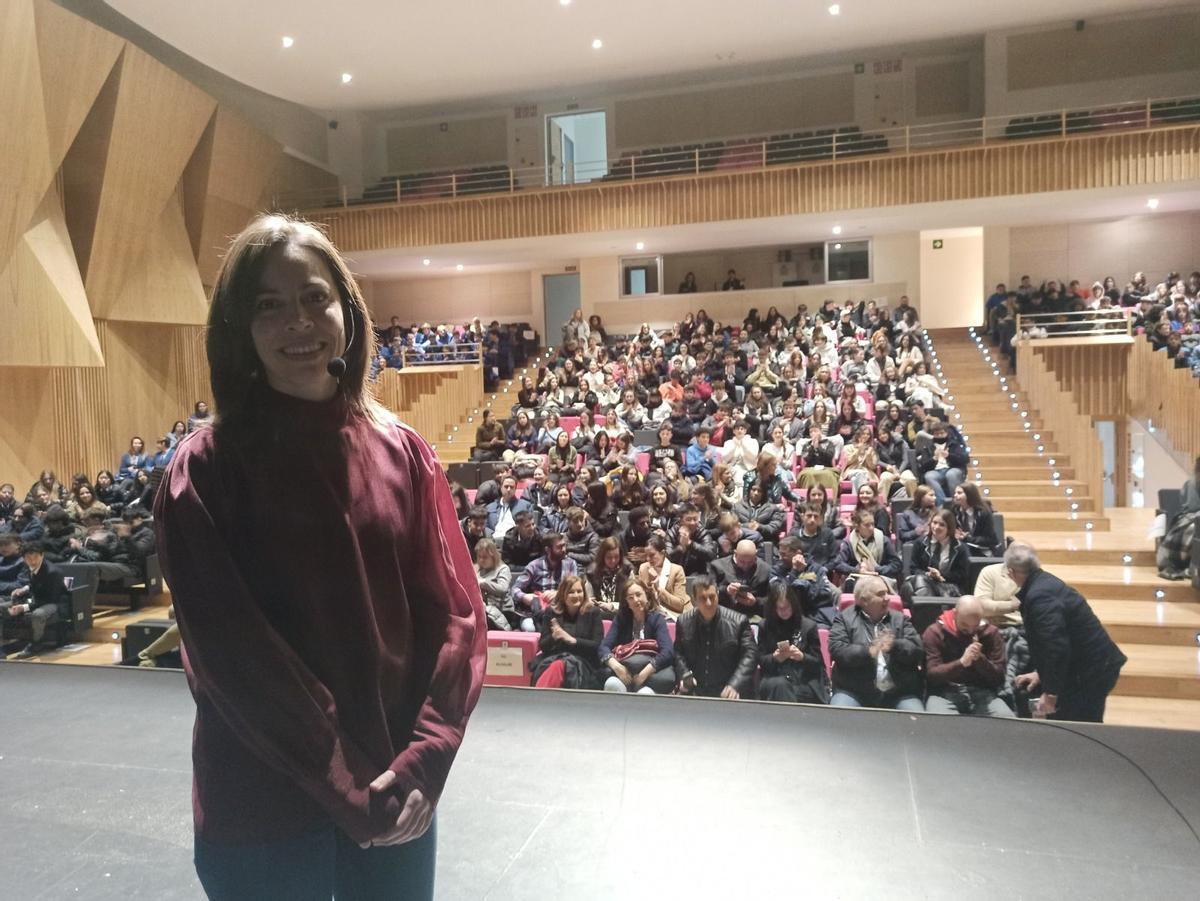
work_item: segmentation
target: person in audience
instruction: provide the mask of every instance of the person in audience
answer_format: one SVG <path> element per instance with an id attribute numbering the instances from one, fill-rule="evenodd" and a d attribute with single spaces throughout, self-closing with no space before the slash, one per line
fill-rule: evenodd
<path id="1" fill-rule="evenodd" d="M 1032 693 L 1040 687 L 1042 694 L 1036 709 L 1040 715 L 1053 719 L 1102 723 L 1108 694 L 1115 686 L 1127 658 L 1112 640 L 1082 595 L 1053 575 L 1042 570 L 1036 553 L 1030 545 L 1015 541 L 1006 550 L 1004 560 L 1008 575 L 1018 587 L 1017 595 L 1034 671 L 1016 678 L 1017 687 Z"/>
<path id="2" fill-rule="evenodd" d="M 635 508 L 645 506 L 649 498 L 641 479 L 641 475 L 636 466 L 625 466 L 620 472 L 619 480 L 614 488 L 611 499 L 618 510 L 631 511 Z"/>
<path id="3" fill-rule="evenodd" d="M 919 485 L 914 491 L 911 506 L 896 516 L 897 538 L 902 545 L 922 540 L 928 534 L 932 517 L 938 509 L 935 490 L 927 485 Z"/>
<path id="4" fill-rule="evenodd" d="M 0 601 L 0 647 L 5 643 L 5 633 L 10 633 L 20 625 L 27 624 L 30 632 L 30 642 L 16 654 L 17 659 L 26 659 L 36 656 L 42 649 L 46 628 L 59 620 L 59 610 L 70 611 L 69 594 L 62 574 L 53 563 L 47 561 L 44 546 L 36 540 L 21 544 L 21 553 L 27 573 L 23 582 L 11 592 L 7 601 Z"/>
<path id="5" fill-rule="evenodd" d="M 982 568 L 977 577 L 972 595 L 980 602 L 984 616 L 989 622 L 1006 632 L 1010 630 L 1021 630 L 1023 625 L 1020 610 L 1020 601 L 1017 595 L 1018 587 L 1008 575 L 1005 563 L 995 563 Z"/>
<path id="6" fill-rule="evenodd" d="M 10 483 L 0 484 L 0 531 L 8 530 L 11 526 L 11 519 L 18 505 L 15 496 L 15 486 Z"/>
<path id="7" fill-rule="evenodd" d="M 618 596 L 621 585 L 630 578 L 630 567 L 626 562 L 619 538 L 610 536 L 601 540 L 597 548 L 593 562 L 587 571 L 585 588 L 604 616 L 608 619 L 616 613 L 618 606 Z"/>
<path id="8" fill-rule="evenodd" d="M 781 582 L 787 586 L 790 595 L 804 615 L 827 627 L 831 624 L 837 612 L 838 590 L 828 579 L 828 569 L 824 564 L 805 555 L 801 541 L 796 536 L 788 536 L 780 545 L 779 556 L 773 568 L 773 580 Z"/>
<path id="9" fill-rule="evenodd" d="M 40 541 L 44 553 L 49 562 L 57 564 L 67 562 L 72 551 L 70 545 L 82 537 L 79 527 L 63 507 L 53 503 L 42 517 L 45 528 L 45 533 Z"/>
<path id="10" fill-rule="evenodd" d="M 872 515 L 876 528 L 886 535 L 891 535 L 893 531 L 891 513 L 883 503 L 874 485 L 868 483 L 860 486 L 855 493 L 856 501 L 852 518 L 860 511 L 868 511 Z"/>
<path id="11" fill-rule="evenodd" d="M 973 482 L 964 482 L 954 489 L 952 500 L 952 507 L 955 521 L 955 538 L 964 544 L 971 555 L 980 556 L 989 556 L 1000 550 L 991 505 L 984 498 L 978 485 Z"/>
<path id="12" fill-rule="evenodd" d="M 689 271 L 685 275 L 677 290 L 679 294 L 695 293 L 699 290 L 694 272 Z M 691 313 L 688 313 L 684 323 L 680 325 L 680 335 L 683 340 L 689 340 L 692 328 Z M 683 332 L 686 325 L 687 333 Z"/>
<path id="13" fill-rule="evenodd" d="M 743 539 L 737 543 L 735 550 L 731 555 L 714 560 L 709 566 L 710 578 L 718 590 L 720 604 L 749 617 L 761 617 L 769 594 L 771 575 L 770 568 L 758 555 L 758 549 L 753 541 Z"/>
<path id="14" fill-rule="evenodd" d="M 14 512 L 10 521 L 12 529 L 18 536 L 23 543 L 41 540 L 45 533 L 45 526 L 34 505 L 27 502 L 18 506 Z"/>
<path id="15" fill-rule="evenodd" d="M 757 639 L 759 665 L 763 673 L 758 688 L 758 699 L 767 701 L 821 704 L 827 703 L 828 694 L 825 669 L 816 622 L 804 616 L 802 605 L 781 580 L 772 583 L 764 619 L 759 627 Z"/>
<path id="16" fill-rule="evenodd" d="M 876 577 L 885 583 L 889 591 L 894 591 L 897 578 L 900 574 L 902 562 L 889 538 L 876 527 L 873 514 L 865 510 L 857 513 L 853 519 L 853 529 L 849 531 L 839 550 L 839 557 L 833 569 L 845 576 L 843 591 L 851 591 L 862 575 Z"/>
<path id="17" fill-rule="evenodd" d="M 807 489 L 820 485 L 827 490 L 837 490 L 840 482 L 840 472 L 834 467 L 835 457 L 834 446 L 825 435 L 819 423 L 812 423 L 808 428 L 808 440 L 800 455 L 800 460 L 804 463 L 804 467 L 797 476 L 797 486 Z M 825 409 L 819 406 L 818 410 Z M 823 413 L 820 418 L 825 418 Z"/>
<path id="18" fill-rule="evenodd" d="M 143 439 L 135 435 L 131 440 L 129 449 L 121 458 L 116 479 L 128 493 L 132 492 L 137 473 L 148 469 L 150 465 L 150 459 L 146 453 Z"/>
<path id="19" fill-rule="evenodd" d="M 549 449 L 547 457 L 548 478 L 552 484 L 565 487 L 575 480 L 578 472 L 577 465 L 577 451 L 571 446 L 569 436 L 565 430 L 560 430 L 556 437 L 554 446 Z"/>
<path id="20" fill-rule="evenodd" d="M 537 529 L 535 512 L 523 509 L 514 516 L 515 526 L 504 534 L 501 543 L 501 558 L 509 567 L 524 568 L 541 555 L 541 537 Z"/>
<path id="21" fill-rule="evenodd" d="M 21 542 L 18 536 L 12 532 L 0 532 L 0 600 L 8 599 L 14 590 L 28 584 L 28 577 L 29 571 L 25 566 L 21 550 Z"/>
<path id="22" fill-rule="evenodd" d="M 919 712 L 924 710 L 922 681 L 920 668 L 924 660 L 923 644 L 912 624 L 901 612 L 889 608 L 887 584 L 877 576 L 867 575 L 857 581 L 854 588 L 855 604 L 840 612 L 831 627 L 828 640 L 830 656 L 834 666 L 831 705 L 836 706 L 885 708 Z"/>
<path id="23" fill-rule="evenodd" d="M 472 555 L 479 541 L 485 538 L 490 538 L 487 528 L 488 514 L 487 508 L 476 504 L 469 510 L 467 515 L 461 522 L 462 531 L 468 550 Z"/>
<path id="24" fill-rule="evenodd" d="M 453 501 L 456 518 L 461 522 L 468 514 L 472 505 L 466 494 L 466 489 L 456 481 L 449 481 L 449 487 L 450 493 Z"/>
<path id="25" fill-rule="evenodd" d="M 648 507 L 642 506 L 635 508 L 629 512 L 628 527 L 621 532 L 620 539 L 623 553 L 628 562 L 636 566 L 644 562 L 645 558 L 645 549 L 653 533 L 650 521 L 650 511 Z"/>
<path id="26" fill-rule="evenodd" d="M 820 504 L 810 501 L 797 508 L 793 528 L 789 535 L 798 539 L 800 549 L 806 558 L 827 568 L 832 567 L 839 556 L 839 540 L 825 523 L 824 512 Z"/>
<path id="27" fill-rule="evenodd" d="M 604 691 L 649 694 L 671 694 L 675 687 L 674 650 L 666 616 L 660 611 L 651 593 L 642 581 L 626 579 L 619 591 L 619 608 L 612 626 L 605 635 L 599 648 L 599 661 L 602 669 L 607 668 L 610 672 L 603 685 Z"/>
<path id="28" fill-rule="evenodd" d="M 94 486 L 94 492 L 97 500 L 106 505 L 114 515 L 118 514 L 126 502 L 126 496 L 117 484 L 112 472 L 108 470 L 100 470 L 97 474 Z"/>
<path id="29" fill-rule="evenodd" d="M 1187 579 L 1191 563 L 1191 558 L 1197 521 L 1200 517 L 1200 456 L 1196 456 L 1194 463 L 1193 477 L 1186 481 L 1181 491 L 1179 510 L 1167 525 L 1166 531 L 1156 549 L 1156 563 L 1159 575 L 1163 578 L 1171 580 Z"/>
<path id="30" fill-rule="evenodd" d="M 109 507 L 97 499 L 91 485 L 84 483 L 76 488 L 73 493 L 72 500 L 68 502 L 66 509 L 69 516 L 77 522 L 82 522 L 87 513 L 98 512 L 102 518 L 107 517 L 110 513 Z"/>
<path id="31" fill-rule="evenodd" d="M 708 486 L 711 490 L 719 508 L 723 510 L 729 510 L 742 500 L 742 482 L 736 478 L 730 466 L 721 462 L 713 465 L 711 478 Z M 698 489 L 706 486 L 698 486 Z"/>
<path id="32" fill-rule="evenodd" d="M 753 471 L 759 455 L 759 445 L 757 440 L 750 436 L 748 423 L 744 420 L 735 420 L 732 427 L 733 435 L 723 446 L 721 452 L 721 461 L 732 469 L 736 480 L 741 483 L 746 474 Z"/>
<path id="33" fill-rule="evenodd" d="M 773 504 L 781 504 L 784 499 L 793 504 L 799 503 L 801 499 L 794 494 L 785 478 L 780 474 L 778 458 L 769 453 L 759 455 L 752 470 L 743 477 L 743 489 L 747 491 L 752 484 L 757 483 L 762 487 L 765 500 Z"/>
<path id="34" fill-rule="evenodd" d="M 744 615 L 719 605 L 717 587 L 707 580 L 697 580 L 693 590 L 693 608 L 678 619 L 674 646 L 677 693 L 736 700 L 750 691 L 752 678 L 757 664 L 757 650 L 748 619 Z"/>
<path id="35" fill-rule="evenodd" d="M 536 430 L 530 420 L 528 413 L 524 410 L 519 410 L 516 415 L 516 420 L 507 432 L 506 448 L 503 453 L 504 460 L 516 468 L 527 467 L 530 472 L 533 466 L 541 461 L 536 443 Z"/>
<path id="36" fill-rule="evenodd" d="M 552 523 L 549 531 L 562 532 L 566 535 L 566 553 L 575 563 L 578 571 L 587 572 L 594 562 L 602 540 L 591 527 L 586 511 L 578 507 L 572 506 L 567 509 L 561 528 Z"/>
<path id="37" fill-rule="evenodd" d="M 713 465 L 720 460 L 720 456 L 716 448 L 710 446 L 711 429 L 701 426 L 697 432 L 694 440 L 687 447 L 682 472 L 685 476 L 707 480 L 711 479 Z"/>
<path id="38" fill-rule="evenodd" d="M 743 280 L 738 277 L 735 269 L 728 270 L 726 279 L 722 286 L 722 291 L 728 291 L 743 290 L 745 287 Z M 751 331 L 756 330 L 757 324 L 756 320 L 747 319 L 747 323 L 755 327 L 748 330 Z"/>
<path id="39" fill-rule="evenodd" d="M 645 550 L 645 561 L 637 569 L 637 580 L 643 585 L 650 600 L 666 619 L 674 620 L 691 608 L 686 589 L 686 577 L 682 566 L 669 560 L 667 540 L 662 535 L 654 534 L 649 538 Z"/>
<path id="40" fill-rule="evenodd" d="M 1013 718 L 1015 713 L 999 695 L 1004 687 L 1007 661 L 1005 641 L 999 630 L 983 620 L 983 607 L 975 597 L 965 596 L 960 598 L 954 610 L 946 612 L 924 632 L 922 638 L 925 654 L 925 669 L 928 692 L 925 709 L 931 713 L 976 715 Z"/>
<path id="41" fill-rule="evenodd" d="M 718 551 L 716 544 L 702 525 L 701 512 L 694 504 L 685 504 L 680 511 L 680 520 L 675 532 L 671 537 L 668 555 L 672 562 L 681 566 L 686 576 L 707 576 L 709 566 L 716 558 Z"/>
<path id="42" fill-rule="evenodd" d="M 583 506 L 589 517 L 592 527 L 601 538 L 612 536 L 618 531 L 618 512 L 615 506 L 611 501 L 607 487 L 603 481 L 596 480 L 589 483 L 586 488 L 586 495 Z"/>
<path id="43" fill-rule="evenodd" d="M 507 445 L 506 435 L 500 423 L 496 421 L 493 411 L 489 408 L 485 408 L 482 413 L 482 419 L 480 424 L 476 429 L 475 444 L 472 450 L 472 460 L 476 462 L 486 462 L 500 460 Z"/>
<path id="44" fill-rule="evenodd" d="M 164 471 L 170 463 L 174 453 L 169 436 L 164 436 L 156 440 L 156 448 L 149 465 L 150 471 L 159 470 Z"/>
<path id="45" fill-rule="evenodd" d="M 510 473 L 500 479 L 500 498 L 487 505 L 488 516 L 486 525 L 487 533 L 495 540 L 502 542 L 506 533 L 516 525 L 516 516 L 521 513 L 533 513 L 533 507 L 529 502 L 516 496 L 517 478 Z"/>
<path id="46" fill-rule="evenodd" d="M 666 462 L 671 461 L 680 466 L 684 460 L 680 448 L 672 444 L 672 429 L 668 424 L 659 428 L 657 434 L 659 443 L 650 449 L 650 462 L 649 467 L 652 472 L 661 472 Z"/>
<path id="47" fill-rule="evenodd" d="M 514 627 L 511 620 L 515 618 L 515 612 L 510 591 L 513 577 L 509 568 L 502 560 L 495 544 L 491 539 L 482 538 L 474 545 L 475 573 L 483 600 L 490 630 L 509 631 Z"/>
<path id="48" fill-rule="evenodd" d="M 203 401 L 197 401 L 194 405 L 193 414 L 188 418 L 187 427 L 188 434 L 190 434 L 198 429 L 211 426 L 214 423 L 207 403 Z"/>
<path id="49" fill-rule="evenodd" d="M 534 468 L 531 477 L 531 482 L 525 490 L 522 499 L 528 502 L 539 516 L 545 514 L 553 504 L 553 486 L 548 480 L 545 466 L 539 465 Z"/>
<path id="50" fill-rule="evenodd" d="M 929 425 L 929 440 L 918 445 L 916 453 L 918 470 L 925 483 L 934 489 L 937 505 L 942 506 L 946 500 L 965 479 L 965 469 L 969 458 L 961 439 L 950 435 L 945 424 L 938 420 L 930 420 Z"/>
<path id="51" fill-rule="evenodd" d="M 651 488 L 649 494 L 649 502 L 650 527 L 653 534 L 658 534 L 666 537 L 673 532 L 677 519 L 675 505 L 672 501 L 672 486 L 660 481 Z"/>
<path id="52" fill-rule="evenodd" d="M 876 428 L 875 452 L 879 465 L 878 490 L 881 497 L 886 501 L 896 497 L 912 497 L 917 487 L 917 478 L 910 468 L 910 450 L 903 440 L 897 436 L 890 421 L 884 419 L 879 422 Z M 905 494 L 898 494 L 899 487 L 903 488 Z"/>
<path id="53" fill-rule="evenodd" d="M 914 543 L 910 574 L 905 580 L 900 593 L 907 606 L 911 606 L 912 597 L 959 597 L 968 589 L 969 565 L 967 548 L 955 538 L 953 513 L 943 509 L 934 513 L 930 521 L 929 532 L 924 538 Z"/>
<path id="54" fill-rule="evenodd" d="M 512 595 L 520 629 L 524 631 L 538 631 L 543 622 L 546 607 L 564 579 L 579 574 L 575 562 L 565 555 L 565 536 L 560 533 L 547 533 L 542 536 L 543 554 L 529 563 L 524 570 L 513 582 Z"/>
<path id="55" fill-rule="evenodd" d="M 538 645 L 539 653 L 531 664 L 533 686 L 543 688 L 595 689 L 600 686 L 598 652 L 603 635 L 603 623 L 598 610 L 585 593 L 582 580 L 578 576 L 572 575 L 564 578 L 548 602 Z"/>
<path id="56" fill-rule="evenodd" d="M 176 448 L 178 444 L 188 433 L 187 425 L 185 421 L 181 420 L 177 420 L 172 426 L 171 430 L 167 436 L 172 449 Z"/>
<path id="57" fill-rule="evenodd" d="M 780 537 L 786 529 L 786 514 L 779 505 L 770 501 L 767 495 L 767 490 L 761 481 L 755 481 L 748 488 L 746 500 L 734 505 L 733 512 L 743 527 L 750 531 L 758 533 L 763 541 L 778 543 Z"/>

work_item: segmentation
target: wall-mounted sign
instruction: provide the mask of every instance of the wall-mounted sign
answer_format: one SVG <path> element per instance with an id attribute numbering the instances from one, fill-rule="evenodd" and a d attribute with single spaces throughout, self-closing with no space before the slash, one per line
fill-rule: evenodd
<path id="1" fill-rule="evenodd" d="M 934 239 L 932 242 L 933 249 L 943 249 L 943 239 Z"/>

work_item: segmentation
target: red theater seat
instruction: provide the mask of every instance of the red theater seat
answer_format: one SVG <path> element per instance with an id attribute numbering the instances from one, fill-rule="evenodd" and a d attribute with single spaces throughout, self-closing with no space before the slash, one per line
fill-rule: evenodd
<path id="1" fill-rule="evenodd" d="M 484 685 L 515 686 L 529 687 L 530 683 L 530 672 L 529 665 L 537 654 L 539 637 L 537 633 L 513 631 L 489 631 L 487 635 L 487 658 Z"/>

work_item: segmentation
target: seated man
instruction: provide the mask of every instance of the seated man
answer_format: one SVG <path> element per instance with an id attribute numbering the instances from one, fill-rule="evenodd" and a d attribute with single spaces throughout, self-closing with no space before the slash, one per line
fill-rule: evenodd
<path id="1" fill-rule="evenodd" d="M 123 554 L 129 565 L 135 570 L 138 582 L 146 578 L 146 559 L 156 553 L 156 536 L 154 530 L 146 521 L 146 515 L 143 509 L 136 507 L 125 507 L 122 516 L 122 521 L 116 525 L 116 533 L 121 543 Z"/>
<path id="2" fill-rule="evenodd" d="M 711 430 L 702 426 L 696 434 L 694 441 L 687 445 L 685 453 L 684 463 L 681 471 L 684 475 L 694 479 L 698 478 L 707 481 L 711 479 L 712 467 L 720 458 L 718 451 L 710 445 Z"/>
<path id="3" fill-rule="evenodd" d="M 477 490 L 474 502 L 479 505 L 486 507 L 501 497 L 501 482 L 505 476 L 511 474 L 513 468 L 507 463 L 501 462 L 492 467 L 493 473 L 492 477 L 481 482 Z"/>
<path id="4" fill-rule="evenodd" d="M 646 546 L 653 532 L 650 509 L 645 506 L 638 506 L 631 510 L 629 516 L 628 527 L 621 533 L 620 538 L 623 554 L 630 563 L 637 565 L 644 563 L 646 559 Z"/>
<path id="5" fill-rule="evenodd" d="M 46 626 L 57 621 L 59 608 L 69 611 L 69 593 L 61 573 L 54 565 L 46 561 L 44 549 L 40 542 L 27 542 L 22 545 L 21 550 L 24 564 L 28 572 L 28 583 L 13 590 L 10 601 L 0 602 L 0 646 L 4 645 L 4 633 L 18 623 L 27 623 L 30 630 L 31 641 L 17 655 L 18 660 L 35 656 L 42 644 Z"/>
<path id="6" fill-rule="evenodd" d="M 136 584 L 141 578 L 138 570 L 130 561 L 130 544 L 107 527 L 103 513 L 97 509 L 84 514 L 83 523 L 85 534 L 82 540 L 72 538 L 70 548 L 74 552 L 72 562 L 89 563 L 97 567 L 100 583 L 117 583 L 124 586 Z"/>
<path id="7" fill-rule="evenodd" d="M 798 604 L 803 615 L 826 627 L 830 626 L 837 614 L 838 590 L 829 582 L 826 566 L 807 558 L 797 537 L 789 536 L 781 543 L 779 557 L 773 568 L 773 578 L 785 584 L 793 601 Z"/>
<path id="8" fill-rule="evenodd" d="M 21 551 L 21 543 L 19 537 L 13 532 L 0 533 L 0 598 L 8 598 L 15 589 L 28 585 L 29 570 L 25 565 Z"/>
<path id="9" fill-rule="evenodd" d="M 718 590 L 719 604 L 735 610 L 746 616 L 762 617 L 770 589 L 770 567 L 757 555 L 757 547 L 752 541 L 742 540 L 737 544 L 733 555 L 715 560 L 709 567 L 711 580 Z"/>
<path id="10" fill-rule="evenodd" d="M 738 543 L 744 540 L 754 543 L 757 549 L 761 547 L 763 537 L 758 533 L 742 525 L 736 514 L 730 511 L 723 511 L 717 519 L 716 553 L 718 557 L 726 557 L 733 554 Z"/>
<path id="11" fill-rule="evenodd" d="M 829 652 L 834 665 L 832 706 L 891 708 L 918 712 L 923 710 L 920 666 L 925 656 L 920 637 L 908 619 L 899 611 L 889 609 L 887 584 L 877 576 L 865 574 L 858 579 L 854 589 L 855 605 L 838 613 L 829 634 Z"/>
<path id="12" fill-rule="evenodd" d="M 592 564 L 598 551 L 601 539 L 591 526 L 586 511 L 579 507 L 573 506 L 568 508 L 566 515 L 567 529 L 565 534 L 567 555 L 574 561 L 579 571 L 586 571 Z"/>
<path id="13" fill-rule="evenodd" d="M 820 505 L 815 503 L 808 503 L 799 509 L 799 518 L 790 535 L 798 541 L 800 549 L 808 560 L 827 568 L 832 567 L 838 558 L 839 544 L 831 529 L 824 524 L 824 515 Z"/>
<path id="14" fill-rule="evenodd" d="M 1014 717 L 1014 711 L 997 695 L 1004 688 L 1006 669 L 1006 651 L 1004 639 L 996 627 L 983 621 L 983 607 L 973 596 L 964 596 L 958 600 L 955 610 L 946 612 L 924 632 L 923 638 L 926 660 L 926 678 L 929 694 L 925 705 L 929 713 L 983 715 L 997 717 Z"/>
<path id="15" fill-rule="evenodd" d="M 560 533 L 548 533 L 542 536 L 543 555 L 533 560 L 513 582 L 512 595 L 521 631 L 539 631 L 543 611 L 552 600 L 562 580 L 568 576 L 578 576 L 578 570 L 573 560 L 566 556 L 566 537 Z"/>
<path id="16" fill-rule="evenodd" d="M 882 578 L 889 592 L 895 591 L 895 580 L 901 571 L 902 562 L 891 541 L 876 527 L 874 515 L 870 510 L 860 509 L 855 513 L 852 531 L 848 533 L 840 548 L 835 570 L 847 576 L 842 588 L 843 592 L 853 591 L 856 581 L 863 575 L 877 576 Z"/>
<path id="17" fill-rule="evenodd" d="M 930 439 L 917 441 L 916 458 L 918 474 L 934 490 L 938 507 L 944 504 L 947 498 L 953 495 L 955 488 L 964 481 L 966 468 L 969 458 L 961 439 L 951 436 L 945 424 L 939 420 L 930 418 L 929 423 Z"/>
<path id="18" fill-rule="evenodd" d="M 759 534 L 763 541 L 777 544 L 786 527 L 786 515 L 782 507 L 770 501 L 762 484 L 756 480 L 748 490 L 746 500 L 735 505 L 733 511 L 744 527 Z"/>
<path id="19" fill-rule="evenodd" d="M 678 619 L 674 644 L 677 689 L 680 694 L 736 699 L 749 692 L 757 661 L 757 650 L 748 619 L 744 615 L 719 606 L 717 587 L 704 579 L 695 585 L 692 599 L 693 607 Z"/>
<path id="20" fill-rule="evenodd" d="M 526 567 L 536 558 L 541 555 L 541 540 L 533 513 L 527 510 L 517 513 L 515 517 L 516 527 L 506 532 L 501 545 L 501 557 L 504 563 L 512 567 Z"/>
<path id="21" fill-rule="evenodd" d="M 1021 627 L 1020 601 L 1017 597 L 1018 586 L 1008 576 L 1005 563 L 988 564 L 979 572 L 973 593 L 975 598 L 980 602 L 984 618 L 993 625 L 1001 629 Z"/>
<path id="22" fill-rule="evenodd" d="M 516 525 L 516 514 L 523 512 L 533 513 L 533 507 L 526 501 L 516 497 L 517 478 L 510 473 L 503 476 L 500 482 L 500 497 L 488 505 L 487 529 L 495 541 L 502 542 L 504 535 Z"/>
<path id="23" fill-rule="evenodd" d="M 467 515 L 462 522 L 462 531 L 469 551 L 474 556 L 476 544 L 482 539 L 491 537 L 486 527 L 488 515 L 486 507 L 476 505 L 471 507 Z"/>
<path id="24" fill-rule="evenodd" d="M 672 562 L 682 566 L 686 576 L 707 575 L 709 566 L 717 556 L 717 547 L 701 524 L 699 510 L 693 505 L 687 504 L 682 508 L 679 522 L 670 538 L 668 557 Z"/>

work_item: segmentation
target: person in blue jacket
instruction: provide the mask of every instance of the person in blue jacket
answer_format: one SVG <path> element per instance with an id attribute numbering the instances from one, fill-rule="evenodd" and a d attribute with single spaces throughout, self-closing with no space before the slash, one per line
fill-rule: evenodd
<path id="1" fill-rule="evenodd" d="M 673 644 L 665 617 L 658 608 L 658 604 L 640 581 L 628 579 L 618 589 L 618 611 L 614 622 L 601 643 L 599 651 L 600 665 L 611 672 L 604 684 L 604 690 L 612 692 L 633 692 L 645 694 L 670 694 L 675 688 L 674 657 Z M 658 644 L 654 652 L 640 651 L 618 659 L 613 652 L 638 640 L 653 640 Z"/>

